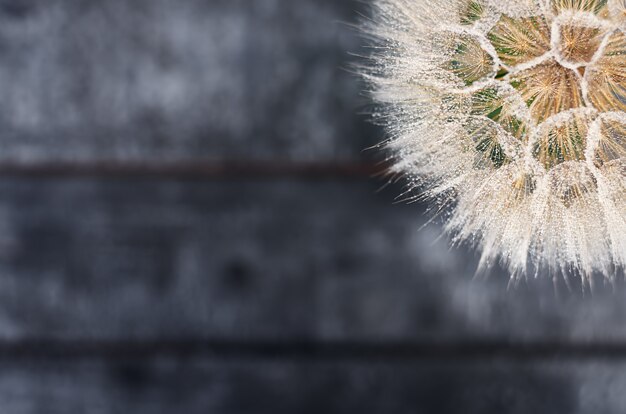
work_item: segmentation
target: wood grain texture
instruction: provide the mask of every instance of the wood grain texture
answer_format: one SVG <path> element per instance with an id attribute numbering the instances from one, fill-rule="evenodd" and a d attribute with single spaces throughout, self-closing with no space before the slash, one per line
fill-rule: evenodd
<path id="1" fill-rule="evenodd" d="M 503 362 L 482 362 L 445 364 L 411 363 L 394 364 L 373 362 L 366 364 L 342 363 L 311 363 L 304 361 L 267 362 L 263 360 L 221 361 L 210 359 L 173 359 L 163 358 L 140 364 L 132 360 L 112 362 L 97 359 L 75 362 L 34 361 L 28 364 L 2 363 L 0 373 L 0 401 L 6 412 L 25 414 L 45 412 L 50 414 L 73 412 L 106 413 L 142 412 L 151 413 L 221 413 L 232 414 L 255 413 L 366 413 L 378 414 L 423 412 L 440 414 L 529 413 L 559 413 L 586 414 L 590 412 L 621 413 L 626 407 L 622 388 L 626 383 L 623 365 L 591 364 L 514 364 Z"/>
<path id="2" fill-rule="evenodd" d="M 348 70 L 362 46 L 355 29 L 349 27 L 367 5 L 354 0 L 273 0 L 269 1 L 223 0 L 118 0 L 10 1 L 0 4 L 0 82 L 3 97 L 0 107 L 0 161 L 23 162 L 127 160 L 156 161 L 201 159 L 224 160 L 244 159 L 298 161 L 354 160 L 360 158 L 362 150 L 382 139 L 382 134 L 357 115 L 365 107 L 357 77 Z"/>
<path id="3" fill-rule="evenodd" d="M 487 278 L 472 278 L 478 259 L 466 249 L 449 249 L 436 224 L 419 230 L 427 219 L 421 205 L 393 204 L 398 188 L 376 193 L 378 181 L 365 179 L 264 179 L 198 180 L 60 178 L 0 179 L 0 331 L 5 338 L 117 339 L 202 338 L 237 340 L 426 341 L 464 340 L 527 341 L 624 341 L 624 290 L 618 285 L 615 290 L 598 288 L 594 295 L 586 297 L 576 290 L 569 292 L 544 277 L 531 279 L 516 288 L 508 287 L 508 276 L 497 271 Z"/>

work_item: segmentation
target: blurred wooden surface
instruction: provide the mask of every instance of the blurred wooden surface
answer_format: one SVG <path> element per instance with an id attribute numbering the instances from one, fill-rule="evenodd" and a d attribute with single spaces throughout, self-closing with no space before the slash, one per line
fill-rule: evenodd
<path id="1" fill-rule="evenodd" d="M 347 0 L 192 0 L 0 1 L 0 123 L 0 385 L 0 411 L 10 413 L 400 413 L 623 413 L 626 409 L 626 292 L 621 279 L 611 287 L 598 278 L 594 294 L 585 293 L 575 279 L 571 288 L 542 274 L 510 287 L 508 276 L 498 267 L 487 277 L 474 277 L 477 255 L 466 248 L 450 249 L 437 222 L 427 225 L 426 205 L 397 203 L 403 184 L 385 186 L 381 153 L 363 150 L 383 139 L 383 132 L 357 114 L 367 108 L 357 80 L 347 69 L 356 58 L 347 52 L 362 53 L 361 42 L 350 26 L 367 7 L 364 3 Z"/>
<path id="2" fill-rule="evenodd" d="M 355 29 L 348 27 L 367 6 L 353 0 L 132 0 L 3 0 L 0 5 L 0 80 L 2 84 L 0 160 L 25 162 L 122 160 L 131 161 L 153 161 L 211 159 L 216 161 L 244 159 L 318 161 L 357 159 L 361 151 L 379 140 L 372 128 L 359 113 L 364 110 L 367 100 L 361 96 L 360 88 L 349 68 L 352 53 L 359 53 L 361 44 Z"/>

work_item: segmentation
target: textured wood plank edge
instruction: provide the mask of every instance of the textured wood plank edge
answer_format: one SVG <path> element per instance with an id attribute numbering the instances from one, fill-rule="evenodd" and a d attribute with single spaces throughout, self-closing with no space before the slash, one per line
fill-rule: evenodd
<path id="1" fill-rule="evenodd" d="M 463 361 L 500 359 L 513 361 L 540 360 L 605 360 L 626 359 L 626 342 L 573 342 L 569 341 L 551 342 L 530 342 L 526 343 L 493 341 L 373 343 L 360 342 L 270 341 L 245 342 L 221 340 L 203 340 L 103 341 L 41 339 L 0 342 L 0 360 L 29 359 L 93 359 L 150 359 L 162 357 L 201 357 L 227 359 L 293 360 L 375 362 L 397 362 L 426 360 L 431 361 Z"/>

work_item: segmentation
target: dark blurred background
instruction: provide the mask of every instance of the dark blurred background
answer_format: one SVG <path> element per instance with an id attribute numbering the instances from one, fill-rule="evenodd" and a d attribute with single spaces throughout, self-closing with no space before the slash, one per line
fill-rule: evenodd
<path id="1" fill-rule="evenodd" d="M 426 205 L 395 202 L 403 182 L 385 186 L 381 152 L 364 150 L 385 137 L 364 115 L 369 103 L 350 67 L 366 50 L 351 25 L 368 12 L 367 2 L 344 0 L 0 0 L 0 409 L 1 413 L 481 413 L 624 413 L 626 407 L 626 296 L 621 279 L 612 287 L 598 277 L 592 293 L 573 277 L 569 285 L 541 274 L 510 287 L 508 275 L 498 267 L 488 276 L 474 277 L 478 257 L 469 249 L 450 249 L 437 222 L 427 226 Z"/>

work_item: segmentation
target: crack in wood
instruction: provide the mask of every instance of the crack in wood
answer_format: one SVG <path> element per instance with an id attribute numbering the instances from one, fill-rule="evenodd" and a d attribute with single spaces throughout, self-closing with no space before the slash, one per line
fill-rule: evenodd
<path id="1" fill-rule="evenodd" d="M 232 161 L 201 161 L 195 160 L 188 162 L 183 161 L 169 162 L 119 162 L 115 161 L 105 162 L 47 162 L 25 163 L 0 163 L 0 177 L 82 177 L 145 178 L 212 179 L 231 178 L 254 179 L 291 178 L 356 178 L 386 175 L 389 165 L 385 163 L 346 161 L 312 162 L 240 160 Z"/>
<path id="2" fill-rule="evenodd" d="M 0 360 L 33 359 L 150 359 L 162 357 L 234 359 L 335 361 L 340 362 L 405 362 L 415 360 L 440 361 L 467 361 L 500 359 L 514 361 L 543 360 L 603 360 L 626 359 L 626 342 L 578 342 L 574 341 L 552 342 L 548 341 L 528 342 L 489 341 L 372 343 L 372 342 L 266 341 L 195 340 L 176 340 L 134 341 L 130 340 L 110 341 L 39 339 L 39 340 L 0 341 Z"/>

